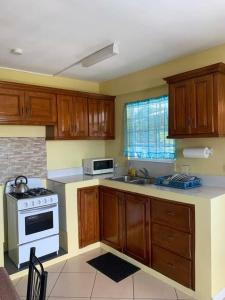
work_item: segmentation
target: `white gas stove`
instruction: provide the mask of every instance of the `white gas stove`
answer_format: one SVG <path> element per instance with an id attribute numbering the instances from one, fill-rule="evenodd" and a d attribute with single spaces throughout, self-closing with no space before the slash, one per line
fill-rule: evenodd
<path id="1" fill-rule="evenodd" d="M 36 253 L 39 258 L 53 253 L 58 253 L 59 249 L 59 231 L 58 208 L 58 195 L 51 191 L 44 188 L 42 181 L 38 178 L 28 178 L 28 184 L 29 190 L 24 193 L 14 193 L 13 188 L 14 180 L 7 182 L 5 192 L 6 190 L 7 203 L 8 225 L 8 250 L 9 256 L 19 269 L 22 263 L 26 263 L 29 259 L 30 247 L 36 247 Z"/>

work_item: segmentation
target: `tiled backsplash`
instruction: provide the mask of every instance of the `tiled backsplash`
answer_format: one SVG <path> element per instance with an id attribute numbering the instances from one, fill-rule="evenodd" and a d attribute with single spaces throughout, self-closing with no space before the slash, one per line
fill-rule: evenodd
<path id="1" fill-rule="evenodd" d="M 46 145 L 45 138 L 21 138 L 0 138 L 0 183 L 4 183 L 7 179 L 15 177 L 19 175 L 23 175 L 31 177 L 39 177 L 43 178 L 47 177 L 47 162 Z"/>

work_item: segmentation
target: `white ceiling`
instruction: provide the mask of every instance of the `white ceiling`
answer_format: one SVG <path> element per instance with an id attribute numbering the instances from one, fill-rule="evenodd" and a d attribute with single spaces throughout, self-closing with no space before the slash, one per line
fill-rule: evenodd
<path id="1" fill-rule="evenodd" d="M 0 66 L 42 73 L 53 74 L 114 41 L 119 41 L 120 54 L 89 68 L 84 68 L 76 66 L 60 75 L 75 78 L 98 81 L 104 81 L 167 61 L 175 58 L 220 44 L 225 43 L 225 0 L 219 0 L 91 0 L 1 0 L 0 5 Z M 23 56 L 16 56 L 10 53 L 10 49 L 18 47 L 24 50 Z"/>

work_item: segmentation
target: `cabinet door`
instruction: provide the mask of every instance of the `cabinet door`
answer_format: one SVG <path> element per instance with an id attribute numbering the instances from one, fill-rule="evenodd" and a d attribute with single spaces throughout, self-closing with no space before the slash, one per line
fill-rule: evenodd
<path id="1" fill-rule="evenodd" d="M 116 190 L 109 188 L 100 188 L 100 213 L 101 235 L 101 241 L 118 250 L 122 250 L 123 246 L 122 231 L 122 219 L 123 197 L 123 193 L 117 192 Z"/>
<path id="2" fill-rule="evenodd" d="M 72 116 L 71 118 L 73 108 L 72 103 L 73 98 L 72 96 L 64 95 L 58 95 L 57 98 L 58 119 L 58 136 L 62 138 L 65 138 L 73 136 L 72 135 Z"/>
<path id="3" fill-rule="evenodd" d="M 88 111 L 87 98 L 83 97 L 74 97 L 73 100 L 73 121 L 72 125 L 73 129 L 73 136 L 82 137 L 87 137 L 88 135 Z"/>
<path id="4" fill-rule="evenodd" d="M 170 85 L 169 98 L 169 136 L 186 135 L 190 133 L 190 124 L 189 105 L 190 83 L 188 80 L 176 83 Z"/>
<path id="5" fill-rule="evenodd" d="M 18 122 L 22 122 L 22 121 L 24 117 L 24 93 L 25 92 L 12 89 L 8 89 L 0 88 L 0 122 L 7 123 L 13 122 L 17 122 L 17 124 L 19 124 Z"/>
<path id="6" fill-rule="evenodd" d="M 57 116 L 56 115 L 56 97 L 54 94 L 38 92 L 26 92 L 26 117 L 29 122 L 37 124 L 41 124 L 45 125 L 52 124 L 56 123 Z"/>
<path id="7" fill-rule="evenodd" d="M 141 262 L 148 265 L 149 255 L 149 214 L 150 216 L 149 207 L 149 202 L 148 198 L 140 196 L 133 194 L 125 194 L 125 215 L 124 222 L 125 226 L 124 231 L 124 252 L 128 255 Z"/>
<path id="8" fill-rule="evenodd" d="M 100 100 L 92 99 L 88 99 L 88 116 L 89 122 L 88 120 L 89 126 L 89 136 L 92 137 L 100 137 L 102 136 L 101 125 L 101 117 L 102 103 Z"/>
<path id="9" fill-rule="evenodd" d="M 101 116 L 100 121 L 102 133 L 102 136 L 108 138 L 114 138 L 114 101 L 108 100 L 104 100 L 102 101 L 101 110 Z"/>
<path id="10" fill-rule="evenodd" d="M 99 208 L 98 191 L 98 187 L 91 187 L 87 188 L 81 189 L 78 192 L 78 209 L 79 231 L 79 247 L 81 248 L 96 242 L 99 241 Z"/>
<path id="11" fill-rule="evenodd" d="M 213 75 L 206 75 L 208 76 L 203 76 L 192 79 L 191 82 L 192 89 L 191 90 L 190 104 L 191 120 L 191 133 L 194 134 L 214 133 L 213 113 L 214 115 L 213 106 Z"/>

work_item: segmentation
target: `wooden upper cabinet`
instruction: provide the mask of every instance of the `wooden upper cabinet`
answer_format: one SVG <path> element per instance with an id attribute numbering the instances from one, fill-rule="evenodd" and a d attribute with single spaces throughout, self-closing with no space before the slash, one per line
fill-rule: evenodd
<path id="1" fill-rule="evenodd" d="M 95 187 L 91 187 L 83 188 L 78 190 L 78 211 L 79 243 L 79 247 L 81 248 L 96 242 L 99 241 L 99 204 L 98 187 L 94 186 Z"/>
<path id="2" fill-rule="evenodd" d="M 213 65 L 165 78 L 169 85 L 169 137 L 181 138 L 190 137 L 202 137 L 225 136 L 225 127 L 224 123 L 225 113 L 225 64 L 221 63 Z"/>
<path id="3" fill-rule="evenodd" d="M 89 98 L 88 100 L 89 122 L 89 136 L 91 137 L 95 137 L 113 139 L 114 137 L 114 102 L 113 100 L 101 99 L 93 99 Z"/>
<path id="4" fill-rule="evenodd" d="M 73 117 L 73 126 L 74 132 L 73 130 L 73 135 L 79 137 L 87 137 L 88 135 L 88 105 L 87 98 L 85 97 L 73 97 L 73 113 L 72 111 Z"/>
<path id="5" fill-rule="evenodd" d="M 169 134 L 170 136 L 188 134 L 190 131 L 189 123 L 190 121 L 188 117 L 189 113 L 189 102 L 188 97 L 189 97 L 188 93 L 190 84 L 188 81 L 183 81 L 173 84 L 171 84 L 169 88 Z"/>
<path id="6" fill-rule="evenodd" d="M 72 96 L 64 95 L 58 95 L 57 97 L 57 101 L 58 121 L 57 127 L 58 131 L 58 137 L 66 138 L 67 137 L 72 137 Z"/>
<path id="7" fill-rule="evenodd" d="M 124 252 L 128 255 L 141 262 L 148 265 L 149 257 L 149 240 L 150 236 L 149 227 L 149 207 L 150 203 L 148 198 L 139 195 L 126 193 L 125 195 L 124 224 Z"/>
<path id="8" fill-rule="evenodd" d="M 0 86 L 0 122 L 5 123 L 13 123 L 20 122 L 24 119 L 24 115 L 25 95 L 24 91 L 19 91 L 15 89 L 9 89 L 1 88 Z"/>
<path id="9" fill-rule="evenodd" d="M 213 113 L 213 75 L 205 75 L 207 76 L 202 76 L 194 79 L 190 81 L 191 85 L 190 109 L 190 125 L 192 134 L 197 134 L 212 133 L 214 132 Z"/>
<path id="10" fill-rule="evenodd" d="M 32 122 L 40 124 L 43 123 L 44 125 L 57 123 L 56 122 L 57 117 L 56 112 L 56 97 L 54 94 L 38 92 L 27 92 L 25 93 L 26 97 L 26 103 L 25 112 L 26 118 Z"/>

